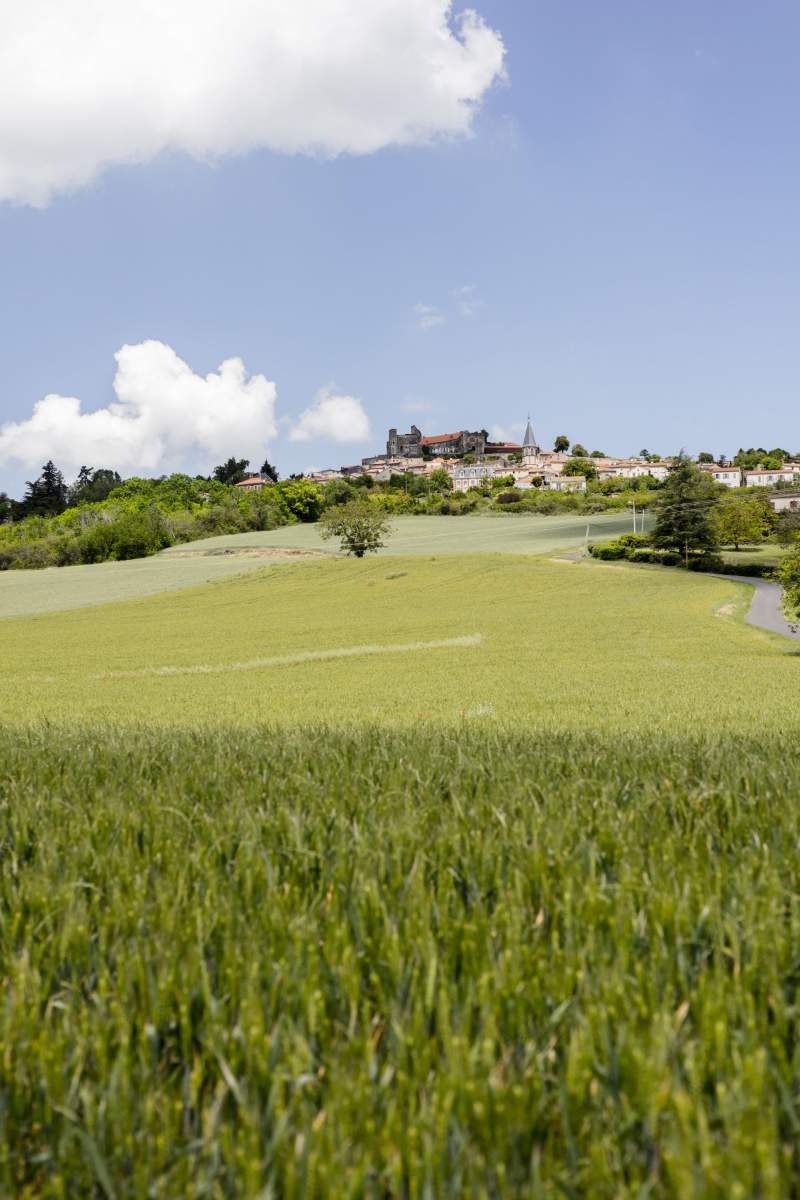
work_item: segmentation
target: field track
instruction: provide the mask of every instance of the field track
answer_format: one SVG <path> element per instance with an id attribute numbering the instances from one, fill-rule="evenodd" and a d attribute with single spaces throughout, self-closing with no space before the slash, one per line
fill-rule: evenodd
<path id="1" fill-rule="evenodd" d="M 742 576 L 716 576 L 720 578 L 730 578 L 738 582 L 744 583 L 754 588 L 751 604 L 746 617 L 747 623 L 791 639 L 800 640 L 800 625 L 790 625 L 783 613 L 781 598 L 782 594 L 780 586 L 762 579 Z"/>

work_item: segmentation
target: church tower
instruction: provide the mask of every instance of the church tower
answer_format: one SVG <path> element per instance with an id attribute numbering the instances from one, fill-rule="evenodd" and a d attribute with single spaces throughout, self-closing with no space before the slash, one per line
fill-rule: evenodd
<path id="1" fill-rule="evenodd" d="M 539 465 L 541 450 L 536 440 L 529 416 L 528 418 L 522 448 L 522 459 L 523 465 L 532 467 Z"/>

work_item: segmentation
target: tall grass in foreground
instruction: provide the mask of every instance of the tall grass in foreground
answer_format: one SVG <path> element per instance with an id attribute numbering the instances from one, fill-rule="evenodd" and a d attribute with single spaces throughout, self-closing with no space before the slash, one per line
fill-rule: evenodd
<path id="1" fill-rule="evenodd" d="M 0 1194 L 33 1197 L 523 1197 L 784 1197 L 800 1191 L 800 747 L 788 736 L 759 744 L 466 732 L 459 734 L 269 732 L 196 733 L 46 730 L 0 734 Z"/>

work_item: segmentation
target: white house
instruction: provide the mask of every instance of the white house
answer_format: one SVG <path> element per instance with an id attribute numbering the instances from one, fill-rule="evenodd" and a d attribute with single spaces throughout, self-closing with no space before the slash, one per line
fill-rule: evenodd
<path id="1" fill-rule="evenodd" d="M 796 511 L 800 512 L 800 492 L 792 493 L 778 493 L 769 497 L 770 503 L 775 512 Z"/>
<path id="2" fill-rule="evenodd" d="M 585 476 L 581 475 L 569 476 L 559 475 L 546 478 L 543 486 L 547 489 L 559 492 L 585 492 L 587 489 L 587 482 Z"/>
<path id="3" fill-rule="evenodd" d="M 659 481 L 665 480 L 669 473 L 670 463 L 666 462 L 651 463 L 641 460 L 601 459 L 603 460 L 594 460 L 600 481 L 615 478 L 633 479 L 649 476 Z"/>
<path id="4" fill-rule="evenodd" d="M 754 470 L 744 472 L 745 484 L 749 487 L 769 487 L 779 484 L 791 484 L 794 479 L 794 468 L 785 466 L 779 469 L 768 469 L 761 467 Z"/>
<path id="5" fill-rule="evenodd" d="M 449 471 L 454 492 L 467 492 L 471 488 L 480 487 L 487 479 L 491 479 L 496 473 L 494 467 L 485 464 L 459 465 L 450 467 Z"/>
<path id="6" fill-rule="evenodd" d="M 716 464 L 700 464 L 702 470 L 710 475 L 718 482 L 729 488 L 737 488 L 742 486 L 742 472 L 740 468 L 733 465 L 723 466 Z"/>

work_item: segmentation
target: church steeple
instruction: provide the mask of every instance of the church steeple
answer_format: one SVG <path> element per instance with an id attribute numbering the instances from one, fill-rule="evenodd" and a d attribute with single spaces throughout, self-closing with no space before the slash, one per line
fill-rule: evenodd
<path id="1" fill-rule="evenodd" d="M 530 416 L 528 418 L 522 448 L 522 458 L 523 464 L 529 467 L 538 466 L 541 452 L 532 427 Z"/>

